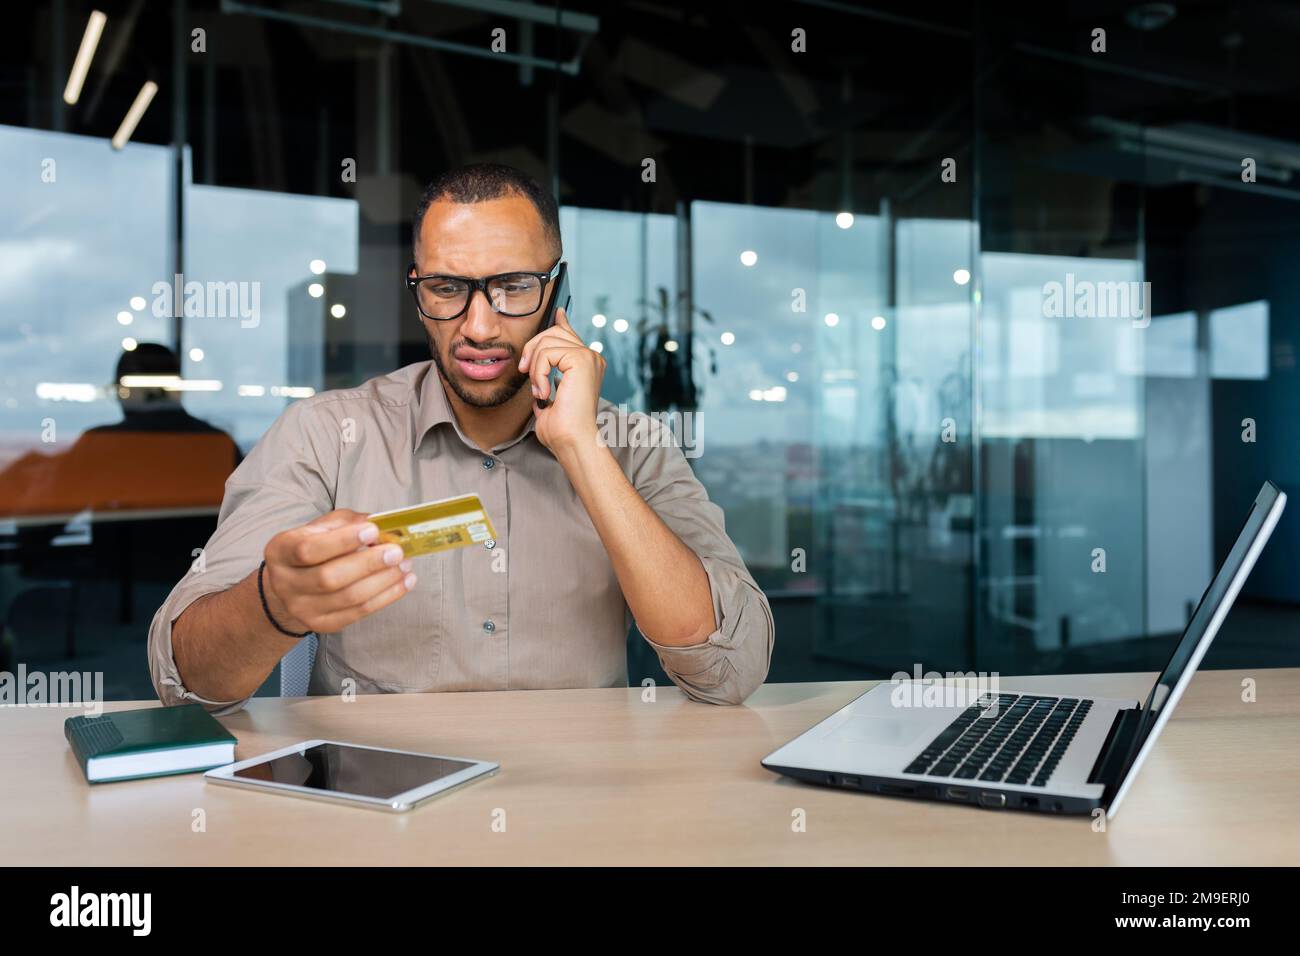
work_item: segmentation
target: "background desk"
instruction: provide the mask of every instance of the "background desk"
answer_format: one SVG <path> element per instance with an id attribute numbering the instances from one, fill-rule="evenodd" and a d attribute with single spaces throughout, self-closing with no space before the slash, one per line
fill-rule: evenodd
<path id="1" fill-rule="evenodd" d="M 205 784 L 199 774 L 88 787 L 62 736 L 62 723 L 72 710 L 0 708 L 0 864 L 245 864 L 958 864 L 1300 864 L 1300 669 L 1202 672 L 1176 712 L 1116 821 L 1098 834 L 1087 817 L 1057 817 L 880 797 L 796 784 L 763 770 L 760 758 L 870 687 L 870 682 L 767 685 L 738 708 L 688 702 L 675 688 L 658 688 L 656 703 L 642 703 L 640 688 L 365 696 L 349 704 L 335 698 L 258 699 L 223 723 L 239 738 L 237 760 L 314 737 L 497 760 L 500 773 L 403 815 L 396 815 Z M 1073 691 L 1143 699 L 1155 675 L 1124 674 L 1068 678 Z M 1257 703 L 1241 702 L 1241 680 L 1257 681 Z M 1052 691 L 1062 678 L 1026 678 L 1037 691 Z M 806 810 L 807 831 L 791 832 L 794 808 Z M 195 808 L 206 812 L 206 832 L 191 831 Z M 494 809 L 505 810 L 506 832 L 492 832 Z"/>

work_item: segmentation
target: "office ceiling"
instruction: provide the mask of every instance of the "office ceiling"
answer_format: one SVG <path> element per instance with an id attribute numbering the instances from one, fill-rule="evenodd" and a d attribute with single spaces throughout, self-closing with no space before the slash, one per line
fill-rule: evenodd
<path id="1" fill-rule="evenodd" d="M 1044 149 L 1059 134 L 1062 153 L 1113 168 L 1114 174 L 1168 180 L 1169 169 L 1133 161 L 1095 122 L 1097 117 L 1162 128 L 1194 120 L 1222 130 L 1244 129 L 1289 143 L 1298 94 L 1292 60 L 1300 33 L 1300 5 L 1284 2 L 1101 2 L 932 4 L 827 0 L 765 4 L 712 0 L 684 5 L 650 0 L 586 1 L 563 5 L 600 23 L 596 32 L 504 16 L 490 0 L 401 0 L 397 17 L 332 0 L 248 0 L 239 13 L 219 0 L 190 0 L 186 22 L 208 30 L 205 53 L 183 52 L 188 84 L 185 118 L 199 179 L 227 185 L 344 194 L 331 172 L 333 157 L 357 154 L 419 182 L 452 162 L 508 156 L 543 176 L 556 150 L 565 202 L 669 212 L 679 197 L 835 208 L 847 201 L 866 209 L 885 196 L 939 216 L 956 214 L 952 201 L 933 188 L 936 158 L 968 152 L 977 101 L 992 135 L 1027 136 Z M 109 137 L 143 80 L 154 78 L 162 89 L 135 136 L 139 142 L 170 142 L 174 119 L 172 3 L 103 0 L 110 21 L 81 106 L 64 114 L 69 131 Z M 51 126 L 53 63 L 72 61 L 90 3 L 68 0 L 12 15 L 0 89 L 0 122 Z M 507 30 L 507 50 L 530 49 L 540 59 L 577 62 L 573 75 L 348 32 L 356 28 L 483 48 L 497 25 Z M 655 157 L 659 181 L 648 190 L 639 175 L 643 158 Z M 791 52 L 791 29 L 807 30 L 807 53 Z M 1104 55 L 1089 49 L 1095 28 L 1108 31 Z M 61 14 L 64 40 L 60 51 L 51 40 Z M 386 57 L 393 67 L 385 82 L 376 70 Z"/>

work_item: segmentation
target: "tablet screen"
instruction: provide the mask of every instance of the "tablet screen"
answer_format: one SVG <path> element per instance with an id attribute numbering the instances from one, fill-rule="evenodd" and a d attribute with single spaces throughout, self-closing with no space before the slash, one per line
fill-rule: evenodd
<path id="1" fill-rule="evenodd" d="M 415 754 L 397 753 L 326 743 L 255 764 L 233 772 L 233 778 L 254 779 L 294 785 L 327 792 L 344 793 L 387 799 L 474 766 L 472 762 Z"/>

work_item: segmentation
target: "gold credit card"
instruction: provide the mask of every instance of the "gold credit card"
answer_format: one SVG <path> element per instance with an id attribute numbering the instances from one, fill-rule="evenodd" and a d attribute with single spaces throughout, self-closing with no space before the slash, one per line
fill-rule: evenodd
<path id="1" fill-rule="evenodd" d="M 495 532 L 477 494 L 470 494 L 372 514 L 368 517 L 380 530 L 380 542 L 400 544 L 407 558 L 485 542 L 495 538 Z"/>

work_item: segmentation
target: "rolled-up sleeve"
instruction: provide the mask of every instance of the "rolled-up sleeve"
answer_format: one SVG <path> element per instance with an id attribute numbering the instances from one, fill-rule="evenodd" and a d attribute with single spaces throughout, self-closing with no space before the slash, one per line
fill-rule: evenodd
<path id="1" fill-rule="evenodd" d="M 312 412 L 309 398 L 289 406 L 227 480 L 215 532 L 156 613 L 149 629 L 148 656 L 151 678 L 160 701 L 166 706 L 195 702 L 218 715 L 237 711 L 248 700 L 214 701 L 200 697 L 183 684 L 172 651 L 172 625 L 197 598 L 230 588 L 257 569 L 267 542 L 278 532 L 304 523 L 333 509 L 332 495 L 337 469 L 337 451 L 331 456 L 328 427 Z"/>
<path id="2" fill-rule="evenodd" d="M 662 425 L 655 423 L 649 429 L 659 438 L 638 451 L 630 477 L 638 492 L 664 522 L 699 558 L 709 579 L 716 629 L 700 644 L 685 646 L 664 646 L 645 638 L 673 682 L 691 699 L 716 704 L 742 703 L 766 679 L 774 644 L 774 625 L 769 602 L 754 580 L 726 532 L 722 509 L 710 500 L 679 447 L 674 446 Z"/>

